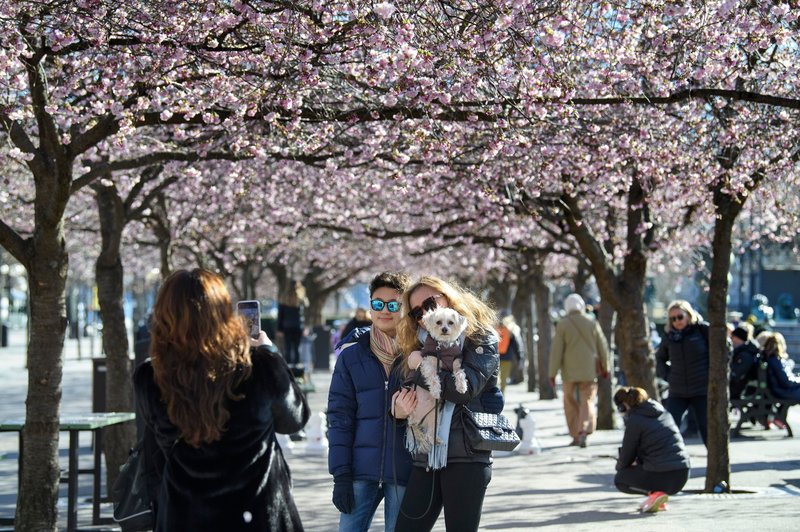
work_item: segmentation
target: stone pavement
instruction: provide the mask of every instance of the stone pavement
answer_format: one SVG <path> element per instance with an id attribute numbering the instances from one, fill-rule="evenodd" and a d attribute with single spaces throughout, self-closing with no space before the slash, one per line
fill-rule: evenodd
<path id="1" fill-rule="evenodd" d="M 594 532 L 630 527 L 643 531 L 706 530 L 721 527 L 727 532 L 761 530 L 797 530 L 800 516 L 800 405 L 790 409 L 789 421 L 798 433 L 797 438 L 787 438 L 785 431 L 751 428 L 746 424 L 741 437 L 730 442 L 732 488 L 737 494 L 702 494 L 707 452 L 698 439 L 687 441 L 693 465 L 692 474 L 685 491 L 670 498 L 669 511 L 652 514 L 639 514 L 635 509 L 642 498 L 617 492 L 613 485 L 614 461 L 623 430 L 601 431 L 589 437 L 589 446 L 584 449 L 569 447 L 560 401 L 539 401 L 537 394 L 525 392 L 525 384 L 506 387 L 506 415 L 515 423 L 513 408 L 521 403 L 530 409 L 537 424 L 537 437 L 543 449 L 541 455 L 502 455 L 495 459 L 493 477 L 484 502 L 481 530 L 590 530 Z M 295 498 L 307 531 L 332 531 L 337 529 L 338 513 L 330 501 L 332 486 L 325 457 L 307 451 L 305 442 L 297 442 L 287 457 L 293 473 Z M 0 419 L 23 416 L 27 386 L 23 339 L 19 331 L 12 331 L 11 347 L 0 349 Z M 81 413 L 91 409 L 91 362 L 87 357 L 89 340 L 83 339 L 84 360 L 77 360 L 76 340 L 67 340 L 64 372 L 63 413 Z M 17 443 L 16 434 L 0 434 L 0 516 L 12 515 L 16 498 L 16 473 Z M 318 370 L 311 377 L 317 391 L 307 394 L 313 413 L 325 411 L 330 372 Z M 82 480 L 80 491 L 81 521 L 89 517 L 91 489 L 89 479 Z M 81 468 L 90 465 L 90 437 L 84 436 L 81 450 Z M 62 518 L 66 511 L 65 487 L 61 488 L 59 507 Z M 371 530 L 381 531 L 382 505 Z M 65 465 L 67 439 L 64 433 L 61 440 L 62 458 Z M 434 530 L 444 531 L 444 520 L 441 516 Z M 104 505 L 103 515 L 110 515 L 110 505 Z"/>
<path id="2" fill-rule="evenodd" d="M 671 497 L 668 511 L 654 514 L 639 514 L 636 507 L 643 498 L 618 492 L 613 485 L 615 458 L 622 439 L 622 430 L 600 431 L 590 436 L 588 448 L 570 447 L 560 399 L 553 401 L 538 401 L 538 393 L 527 393 L 525 384 L 506 387 L 506 416 L 516 423 L 515 406 L 522 404 L 529 408 L 537 424 L 537 438 L 543 448 L 540 455 L 508 455 L 495 458 L 492 478 L 484 502 L 481 530 L 526 530 L 537 529 L 587 531 L 616 530 L 622 527 L 633 527 L 637 530 L 708 530 L 721 525 L 726 531 L 779 530 L 797 530 L 800 516 L 800 406 L 790 409 L 789 420 L 797 432 L 797 438 L 786 438 L 786 431 L 753 429 L 746 423 L 741 436 L 730 444 L 732 490 L 748 491 L 740 494 L 701 494 L 705 480 L 706 450 L 699 439 L 687 441 L 693 467 L 686 491 Z M 332 486 L 325 458 L 305 453 L 302 445 L 297 443 L 288 459 L 293 472 L 295 497 L 307 531 L 330 531 L 336 529 L 338 514 L 330 501 Z M 330 373 L 318 371 L 312 377 L 317 390 L 308 396 L 313 412 L 325 411 Z M 371 530 L 382 531 L 380 506 Z M 434 530 L 444 531 L 444 520 L 441 516 Z"/>

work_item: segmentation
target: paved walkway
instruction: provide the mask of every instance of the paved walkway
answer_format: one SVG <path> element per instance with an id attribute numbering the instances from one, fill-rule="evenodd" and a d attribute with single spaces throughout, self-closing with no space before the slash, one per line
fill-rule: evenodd
<path id="1" fill-rule="evenodd" d="M 602 431 L 591 436 L 586 449 L 569 447 L 560 401 L 539 401 L 537 394 L 525 392 L 525 384 L 507 387 L 507 415 L 514 422 L 513 408 L 521 403 L 531 410 L 537 425 L 537 437 L 544 451 L 537 455 L 513 455 L 497 457 L 483 509 L 481 530 L 586 530 L 592 532 L 632 527 L 643 531 L 723 529 L 727 532 L 761 530 L 797 530 L 800 516 L 800 407 L 791 408 L 789 419 L 798 434 L 797 438 L 786 438 L 785 431 L 745 428 L 742 437 L 732 441 L 730 448 L 733 489 L 748 493 L 715 495 L 695 493 L 703 489 L 707 453 L 698 439 L 687 442 L 693 465 L 692 476 L 684 492 L 670 498 L 669 511 L 642 515 L 635 510 L 641 498 L 619 493 L 613 487 L 614 459 L 622 437 L 622 430 Z M 293 472 L 295 497 L 307 531 L 331 531 L 337 529 L 338 513 L 330 501 L 332 486 L 325 457 L 307 452 L 305 442 L 296 443 L 288 459 Z M 23 414 L 27 387 L 27 373 L 24 367 L 25 351 L 20 333 L 11 336 L 11 347 L 0 349 L 0 418 L 17 417 Z M 78 360 L 75 340 L 67 342 L 64 375 L 63 413 L 83 413 L 91 408 L 91 360 Z M 0 433 L 0 516 L 12 515 L 16 497 L 16 473 L 17 441 L 15 435 Z M 308 396 L 314 413 L 325 410 L 330 371 L 316 371 L 312 377 L 317 390 Z M 91 488 L 87 478 L 81 486 L 81 518 L 89 517 Z M 81 451 L 82 466 L 90 463 L 90 439 L 86 436 Z M 62 515 L 66 513 L 65 490 L 62 486 L 59 508 Z M 62 456 L 65 464 L 67 439 L 65 433 L 61 440 Z M 378 517 L 371 530 L 383 530 Z M 434 530 L 445 530 L 442 517 Z M 83 351 L 87 357 L 88 341 L 84 338 Z M 104 515 L 110 515 L 110 505 L 104 505 Z"/>
<path id="2" fill-rule="evenodd" d="M 701 494 L 705 481 L 706 451 L 699 439 L 687 442 L 693 466 L 692 474 L 685 491 L 670 498 L 669 511 L 655 514 L 638 514 L 637 507 L 642 498 L 618 492 L 613 485 L 615 459 L 622 437 L 622 430 L 600 431 L 590 437 L 588 448 L 570 447 L 560 400 L 539 402 L 537 393 L 527 393 L 524 383 L 506 388 L 506 415 L 515 423 L 514 408 L 521 403 L 530 409 L 537 424 L 537 438 L 543 449 L 540 455 L 509 455 L 496 458 L 484 505 L 481 530 L 611 530 L 634 526 L 636 530 L 708 530 L 722 526 L 727 532 L 761 530 L 797 530 L 800 516 L 800 407 L 791 408 L 789 419 L 798 432 L 798 438 L 787 439 L 785 431 L 744 428 L 742 437 L 732 441 L 730 448 L 733 489 L 750 492 L 738 494 Z M 289 458 L 295 481 L 295 497 L 308 531 L 335 531 L 338 514 L 330 501 L 332 486 L 325 458 L 305 453 L 302 445 L 298 444 Z M 312 410 L 318 412 L 325 409 L 330 374 L 317 371 L 312 378 L 317 391 L 308 395 Z M 434 530 L 446 530 L 441 516 Z M 370 530 L 384 530 L 377 521 Z"/>

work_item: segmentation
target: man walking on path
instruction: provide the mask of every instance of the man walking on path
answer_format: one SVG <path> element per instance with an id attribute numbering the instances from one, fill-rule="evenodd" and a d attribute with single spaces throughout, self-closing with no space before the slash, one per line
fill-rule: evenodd
<path id="1" fill-rule="evenodd" d="M 598 323 L 585 313 L 585 302 L 579 294 L 573 293 L 566 298 L 564 307 L 567 314 L 558 323 L 550 354 L 549 374 L 551 386 L 555 387 L 555 378 L 560 370 L 562 374 L 565 416 L 572 441 L 570 445 L 586 447 L 587 436 L 593 432 L 596 424 L 596 412 L 594 404 L 597 393 L 596 377 L 608 375 L 608 349 L 605 338 Z"/>

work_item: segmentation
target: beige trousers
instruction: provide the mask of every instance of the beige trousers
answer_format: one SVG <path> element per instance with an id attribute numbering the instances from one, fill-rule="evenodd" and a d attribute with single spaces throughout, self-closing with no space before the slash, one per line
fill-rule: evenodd
<path id="1" fill-rule="evenodd" d="M 570 435 L 574 440 L 582 432 L 586 434 L 590 434 L 594 431 L 596 424 L 596 418 L 595 401 L 598 388 L 597 383 L 593 382 L 563 382 L 563 398 L 565 415 Z"/>
<path id="2" fill-rule="evenodd" d="M 501 360 L 499 366 L 499 373 L 500 387 L 502 392 L 505 392 L 506 381 L 510 376 L 511 371 L 512 367 L 512 361 L 505 361 Z"/>

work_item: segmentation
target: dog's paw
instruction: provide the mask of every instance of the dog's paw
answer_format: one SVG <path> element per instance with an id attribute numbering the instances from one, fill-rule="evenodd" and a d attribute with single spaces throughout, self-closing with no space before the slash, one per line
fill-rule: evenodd
<path id="1" fill-rule="evenodd" d="M 429 384 L 429 390 L 431 394 L 434 398 L 438 400 L 441 395 L 441 384 L 439 379 L 437 374 Z"/>
<path id="2" fill-rule="evenodd" d="M 455 372 L 454 377 L 456 390 L 460 393 L 466 393 L 468 388 L 465 371 L 460 370 Z"/>

